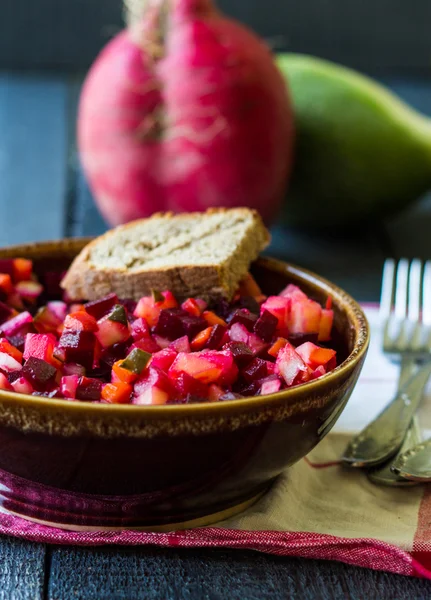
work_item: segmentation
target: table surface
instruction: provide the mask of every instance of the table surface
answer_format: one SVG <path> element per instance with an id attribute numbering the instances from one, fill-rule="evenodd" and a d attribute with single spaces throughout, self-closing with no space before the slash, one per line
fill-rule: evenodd
<path id="1" fill-rule="evenodd" d="M 164 599 L 259 599 L 306 598 L 393 599 L 398 598 L 423 599 L 431 597 L 431 582 L 357 568 L 333 562 L 274 557 L 252 552 L 217 550 L 180 550 L 152 548 L 84 548 L 48 546 L 0 536 L 0 600 L 42 599 Z M 0 72 L 0 245 L 67 236 L 91 235 L 103 232 L 105 225 L 97 212 L 79 168 L 76 152 L 74 124 L 81 80 L 80 76 Z M 382 263 L 386 256 L 431 258 L 431 195 L 407 211 L 387 221 L 376 223 L 360 235 L 330 237 L 274 227 L 271 254 L 308 267 L 335 281 L 361 301 L 377 301 Z M 431 81 L 387 78 L 385 82 L 413 105 L 425 112 L 431 113 Z"/>

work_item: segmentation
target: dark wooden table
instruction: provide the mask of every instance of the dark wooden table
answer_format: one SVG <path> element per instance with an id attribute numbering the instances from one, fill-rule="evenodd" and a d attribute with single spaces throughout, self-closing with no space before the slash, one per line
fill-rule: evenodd
<path id="1" fill-rule="evenodd" d="M 184 550 L 137 548 L 85 548 L 48 546 L 0 536 L 0 600 L 42 599 L 63 600 L 72 599 L 163 599 L 231 599 L 250 600 L 295 598 L 354 599 L 423 599 L 431 597 L 431 582 L 382 573 L 330 562 L 273 557 L 251 552 L 216 550 Z M 81 77 L 0 72 L 0 245 L 67 236 L 99 234 L 105 227 L 94 206 L 78 165 L 75 146 L 74 121 Z M 326 238 L 305 233 L 275 229 L 271 253 L 313 269 L 337 282 L 362 301 L 377 300 L 381 267 L 386 255 L 431 258 L 431 197 L 427 197 L 410 210 L 384 223 L 377 223 L 359 238 Z M 431 112 L 431 82 L 411 79 L 386 79 L 387 83 L 414 105 L 426 112 Z"/>

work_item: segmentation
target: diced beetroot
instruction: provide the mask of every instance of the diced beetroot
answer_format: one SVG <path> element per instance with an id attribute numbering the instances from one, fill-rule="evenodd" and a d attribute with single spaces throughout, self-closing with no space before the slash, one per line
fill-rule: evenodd
<path id="1" fill-rule="evenodd" d="M 0 390 L 5 390 L 9 391 L 13 390 L 14 391 L 19 392 L 22 390 L 17 389 L 16 390 L 12 383 L 12 386 L 8 379 L 4 374 L 0 372 Z M 26 392 L 21 392 L 24 393 L 28 393 Z"/>
<path id="2" fill-rule="evenodd" d="M 179 393 L 183 397 L 191 396 L 198 399 L 205 400 L 208 396 L 209 391 L 208 386 L 197 379 L 184 372 L 179 374 L 175 381 L 175 386 Z"/>
<path id="3" fill-rule="evenodd" d="M 286 329 L 288 322 L 289 315 L 291 306 L 291 299 L 286 297 L 274 296 L 269 296 L 265 302 L 261 306 L 261 315 L 265 310 L 269 312 L 277 318 L 278 322 L 277 328 L 282 332 Z"/>
<path id="4" fill-rule="evenodd" d="M 10 275 L 11 276 L 15 275 L 14 274 L 14 259 L 0 259 L 0 273 L 5 273 Z"/>
<path id="5" fill-rule="evenodd" d="M 8 354 L 4 352 L 0 352 L 0 370 L 6 374 L 15 371 L 21 371 L 22 365 L 14 358 Z"/>
<path id="6" fill-rule="evenodd" d="M 289 335 L 289 342 L 296 348 L 304 343 L 309 342 L 316 343 L 318 340 L 318 333 L 294 333 Z"/>
<path id="7" fill-rule="evenodd" d="M 259 358 L 254 358 L 245 369 L 242 370 L 241 374 L 245 380 L 249 383 L 256 381 L 265 377 L 268 375 L 267 365 L 266 361 Z"/>
<path id="8" fill-rule="evenodd" d="M 26 335 L 23 357 L 26 360 L 31 357 L 35 357 L 45 361 L 51 364 L 56 368 L 60 366 L 59 361 L 53 356 L 57 341 L 56 337 L 52 333 L 42 334 L 32 334 L 30 333 Z"/>
<path id="9" fill-rule="evenodd" d="M 311 371 L 301 357 L 295 350 L 291 344 L 287 343 L 279 352 L 276 362 L 276 366 L 278 371 L 288 386 L 290 386 L 307 381 L 311 378 Z"/>
<path id="10" fill-rule="evenodd" d="M 75 375 L 81 376 L 85 375 L 86 370 L 85 370 L 84 366 L 81 365 L 76 363 L 65 363 L 63 366 L 62 371 L 64 376 Z"/>
<path id="11" fill-rule="evenodd" d="M 76 375 L 69 375 L 61 378 L 60 388 L 62 395 L 66 398 L 76 399 L 76 393 L 78 386 L 80 376 Z"/>
<path id="12" fill-rule="evenodd" d="M 236 323 L 230 327 L 229 332 L 230 340 L 233 342 L 240 342 L 248 345 L 249 336 L 249 332 L 243 324 L 239 323 Z"/>
<path id="13" fill-rule="evenodd" d="M 142 338 L 134 343 L 131 347 L 131 349 L 138 348 L 146 352 L 153 354 L 160 351 L 163 346 L 155 341 L 155 339 L 150 338 Z M 166 348 L 171 343 L 168 339 Z"/>
<path id="14" fill-rule="evenodd" d="M 19 292 L 14 291 L 14 292 L 8 295 L 5 301 L 11 308 L 16 310 L 20 312 L 24 310 L 24 304 L 23 300 L 19 294 L 17 293 Z M 4 298 L 0 297 L 3 301 Z"/>
<path id="15" fill-rule="evenodd" d="M 334 317 L 334 313 L 332 309 L 322 309 L 321 317 L 318 335 L 318 341 L 321 342 L 329 341 L 331 338 L 331 334 L 333 323 Z"/>
<path id="16" fill-rule="evenodd" d="M 279 296 L 283 297 L 287 297 L 292 299 L 295 300 L 307 300 L 308 298 L 306 294 L 297 286 L 293 284 L 288 284 L 287 287 L 280 292 Z"/>
<path id="17" fill-rule="evenodd" d="M 121 359 L 128 353 L 129 349 L 129 345 L 126 341 L 125 343 L 121 343 L 102 350 L 99 358 L 101 362 L 111 367 L 116 361 Z M 130 347 L 130 350 L 133 349 L 134 345 Z"/>
<path id="18" fill-rule="evenodd" d="M 315 379 L 322 376 L 326 374 L 326 370 L 324 366 L 320 365 L 313 371 L 311 375 L 311 379 Z"/>
<path id="19" fill-rule="evenodd" d="M 318 333 L 320 328 L 320 323 L 322 311 L 320 304 L 307 298 L 306 300 L 300 301 L 292 301 L 291 309 L 288 322 L 288 329 L 290 334 L 299 334 Z"/>
<path id="20" fill-rule="evenodd" d="M 167 372 L 175 359 L 177 355 L 176 350 L 172 347 L 168 347 L 153 354 L 150 365 L 161 370 Z"/>
<path id="21" fill-rule="evenodd" d="M 186 335 L 190 340 L 194 338 L 198 332 L 207 327 L 207 321 L 202 317 L 198 316 L 194 316 L 179 308 L 170 308 L 161 311 L 156 325 L 154 329 L 155 334 L 159 335 L 168 339 L 173 340 Z"/>
<path id="22" fill-rule="evenodd" d="M 96 332 L 99 328 L 96 319 L 85 311 L 78 311 L 67 315 L 64 321 L 64 329 L 68 329 L 74 331 L 81 331 L 79 330 Z"/>
<path id="23" fill-rule="evenodd" d="M 31 395 L 34 391 L 34 389 L 30 382 L 24 377 L 21 376 L 13 381 L 11 384 L 12 389 L 16 392 L 18 393 L 29 394 Z"/>
<path id="24" fill-rule="evenodd" d="M 92 369 L 93 365 L 96 342 L 95 334 L 93 332 L 83 331 L 79 331 L 73 332 L 65 330 L 61 336 L 59 342 L 59 348 L 65 350 L 65 361 L 69 363 L 74 362 L 82 365 L 88 370 Z"/>
<path id="25" fill-rule="evenodd" d="M 269 344 L 265 343 L 260 337 L 253 333 L 252 332 L 249 336 L 248 340 L 248 344 L 254 355 L 256 355 L 260 354 L 269 347 Z"/>
<path id="26" fill-rule="evenodd" d="M 133 322 L 131 326 L 131 332 L 132 336 L 135 341 L 144 338 L 150 338 L 150 329 L 147 322 L 144 318 L 140 317 Z"/>
<path id="27" fill-rule="evenodd" d="M 130 326 L 118 321 L 110 320 L 109 315 L 98 321 L 98 331 L 95 333 L 96 337 L 103 348 L 107 348 L 116 344 L 127 341 L 131 337 Z"/>
<path id="28" fill-rule="evenodd" d="M 87 401 L 97 401 L 101 399 L 102 385 L 102 381 L 97 379 L 83 376 L 81 376 L 78 381 L 76 392 L 76 398 L 80 400 Z"/>
<path id="29" fill-rule="evenodd" d="M 329 370 L 335 367 L 335 363 L 336 351 L 331 349 L 322 348 L 311 342 L 307 342 L 296 348 L 296 351 L 310 368 L 314 370 L 320 366 L 325 367 L 325 370 Z"/>
<path id="30" fill-rule="evenodd" d="M 243 308 L 241 309 L 237 309 L 231 316 L 228 321 L 229 325 L 232 325 L 236 323 L 240 323 L 246 327 L 249 332 L 253 331 L 254 326 L 257 320 L 257 315 L 251 312 L 247 309 Z"/>
<path id="31" fill-rule="evenodd" d="M 205 350 L 203 351 L 189 354 L 179 353 L 169 370 L 169 376 L 175 381 L 181 373 L 184 372 L 204 383 L 216 383 L 228 385 L 234 381 L 238 374 L 238 369 L 233 359 L 233 354 L 228 351 Z"/>
<path id="32" fill-rule="evenodd" d="M 166 374 L 159 370 L 151 366 L 139 380 L 135 383 L 134 390 L 134 397 L 132 401 L 133 404 L 141 404 L 145 405 L 158 404 L 166 404 L 170 398 L 175 397 L 175 389 Z"/>
<path id="33" fill-rule="evenodd" d="M 264 310 L 254 325 L 254 333 L 259 337 L 266 342 L 270 342 L 274 335 L 278 324 L 278 320 L 276 316 L 275 316 L 267 310 Z"/>
<path id="34" fill-rule="evenodd" d="M 35 281 L 30 280 L 28 281 L 22 281 L 17 283 L 15 287 L 16 292 L 25 300 L 29 302 L 35 302 L 40 295 L 43 291 L 43 287 L 40 283 Z"/>
<path id="35" fill-rule="evenodd" d="M 255 297 L 247 296 L 241 296 L 238 302 L 238 304 L 241 308 L 245 308 L 258 317 L 260 313 L 260 303 L 266 300 L 266 296 Z M 259 303 L 259 298 L 261 299 Z"/>
<path id="36" fill-rule="evenodd" d="M 64 292 L 61 288 L 60 283 L 64 277 L 67 271 L 61 271 L 57 270 L 55 271 L 45 271 L 41 277 L 43 281 L 45 292 L 48 297 L 62 297 Z M 26 278 L 23 277 L 23 280 L 28 280 L 31 276 L 31 271 Z"/>
<path id="37" fill-rule="evenodd" d="M 51 312 L 55 314 L 60 321 L 63 322 L 66 317 L 68 310 L 67 304 L 65 302 L 59 301 L 51 301 L 47 303 L 47 307 Z"/>
<path id="38" fill-rule="evenodd" d="M 282 384 L 281 380 L 277 377 L 278 378 L 269 378 L 261 384 L 260 393 L 261 395 L 265 395 L 274 393 L 278 392 L 281 388 L 281 384 Z"/>
<path id="39" fill-rule="evenodd" d="M 102 298 L 94 301 L 84 304 L 85 311 L 90 315 L 97 320 L 102 318 L 107 315 L 114 306 L 119 303 L 118 297 L 114 292 Z"/>
<path id="40" fill-rule="evenodd" d="M 38 391 L 43 391 L 41 392 L 49 391 L 49 386 L 53 384 L 58 371 L 52 366 L 52 365 L 45 361 L 32 356 L 27 360 L 22 369 L 22 374 L 33 386 Z"/>
<path id="41" fill-rule="evenodd" d="M 0 301 L 0 323 L 3 323 L 12 317 L 14 313 L 12 308 L 3 302 Z"/>
<path id="42" fill-rule="evenodd" d="M 246 381 L 242 379 L 238 381 L 233 385 L 233 391 L 240 394 L 244 397 L 250 397 L 258 394 L 259 390 L 259 385 L 257 381 L 250 382 L 246 382 Z"/>
<path id="43" fill-rule="evenodd" d="M 224 343 L 225 339 L 225 335 L 227 331 L 227 328 L 221 325 L 217 324 L 212 327 L 210 335 L 205 347 L 209 349 L 218 350 Z"/>
<path id="44" fill-rule="evenodd" d="M 234 358 L 235 362 L 240 368 L 244 367 L 252 361 L 254 356 L 252 351 L 245 343 L 241 342 L 230 342 L 223 346 L 223 350 L 227 350 L 231 352 Z"/>
<path id="45" fill-rule="evenodd" d="M 29 325 L 33 325 L 33 318 L 28 311 L 25 311 L 3 323 L 1 327 L 4 333 L 7 337 L 11 337 L 17 334 L 22 330 L 24 326 Z"/>

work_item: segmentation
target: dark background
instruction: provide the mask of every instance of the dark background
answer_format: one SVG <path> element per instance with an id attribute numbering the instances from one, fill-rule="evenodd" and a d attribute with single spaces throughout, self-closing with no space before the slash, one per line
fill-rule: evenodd
<path id="1" fill-rule="evenodd" d="M 227 13 L 248 24 L 267 39 L 276 48 L 319 55 L 368 72 L 408 74 L 429 74 L 431 65 L 431 3 L 427 0 L 315 0 L 219 0 L 217 4 Z M 65 69 L 73 71 L 86 69 L 103 44 L 122 27 L 122 6 L 120 0 L 0 0 L 1 11 L 0 32 L 0 67 L 11 68 Z"/>

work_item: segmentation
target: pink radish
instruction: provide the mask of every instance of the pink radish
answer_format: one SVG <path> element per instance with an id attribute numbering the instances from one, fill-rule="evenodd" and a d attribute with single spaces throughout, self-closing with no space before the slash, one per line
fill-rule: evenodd
<path id="1" fill-rule="evenodd" d="M 117 35 L 102 51 L 90 71 L 83 88 L 78 115 L 78 139 L 82 163 L 100 210 L 110 224 L 115 225 L 162 210 L 184 211 L 203 210 L 211 206 L 248 206 L 258 209 L 268 223 L 277 214 L 285 189 L 290 168 L 293 136 L 293 118 L 285 84 L 266 45 L 251 31 L 217 11 L 210 0 L 148 0 L 144 17 L 138 25 Z"/>

